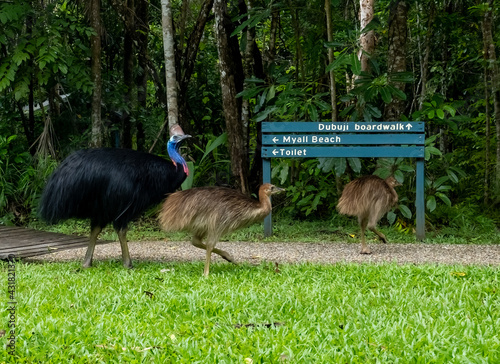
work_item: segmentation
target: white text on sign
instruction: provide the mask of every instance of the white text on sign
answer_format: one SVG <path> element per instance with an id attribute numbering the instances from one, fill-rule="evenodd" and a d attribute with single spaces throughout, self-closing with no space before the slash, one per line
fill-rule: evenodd
<path id="1" fill-rule="evenodd" d="M 413 125 L 410 123 L 405 124 L 403 123 L 393 123 L 389 124 L 383 123 L 332 123 L 327 124 L 319 123 L 318 126 L 318 131 L 404 131 L 408 131 L 412 129 Z M 354 128 L 351 127 L 354 126 Z"/>
<path id="2" fill-rule="evenodd" d="M 329 143 L 327 144 L 337 143 L 341 143 L 341 136 L 325 136 L 307 135 L 305 136 L 296 137 L 292 136 L 283 136 L 283 143 L 300 144 L 310 144 L 308 143 L 318 144 Z M 274 138 L 273 141 L 275 143 L 280 139 Z"/>
<path id="3" fill-rule="evenodd" d="M 277 157 L 282 156 L 299 156 L 303 157 L 307 156 L 307 149 L 287 149 L 282 148 L 278 149 L 273 149 L 272 154 Z"/>

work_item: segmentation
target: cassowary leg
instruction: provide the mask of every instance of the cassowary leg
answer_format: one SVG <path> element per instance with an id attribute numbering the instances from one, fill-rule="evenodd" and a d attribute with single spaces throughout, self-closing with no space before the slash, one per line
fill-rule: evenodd
<path id="1" fill-rule="evenodd" d="M 367 219 L 364 217 L 359 217 L 358 220 L 361 230 L 361 249 L 360 254 L 370 254 L 372 253 L 370 249 L 367 245 L 365 239 L 365 234 L 367 223 Z"/>
<path id="2" fill-rule="evenodd" d="M 377 230 L 376 227 L 377 222 L 380 220 L 381 216 L 375 216 L 377 217 L 372 217 L 368 222 L 367 226 L 369 230 L 375 233 L 383 243 L 387 243 L 387 240 L 384 234 Z"/>
<path id="3" fill-rule="evenodd" d="M 91 228 L 90 239 L 87 251 L 84 259 L 83 266 L 84 268 L 88 268 L 92 266 L 92 260 L 96 243 L 98 235 L 99 235 L 102 230 L 102 228 L 98 226 L 95 226 Z"/>
<path id="4" fill-rule="evenodd" d="M 221 256 L 221 257 L 229 262 L 236 264 L 233 257 L 227 252 L 226 251 L 213 247 L 212 252 L 217 254 Z M 191 242 L 193 246 L 206 250 L 207 246 L 206 245 L 202 243 L 202 239 L 196 236 L 194 236 Z"/>
<path id="5" fill-rule="evenodd" d="M 207 277 L 208 277 L 209 273 L 209 268 L 211 260 L 211 256 L 212 250 L 213 248 L 209 245 L 206 250 L 206 261 L 204 269 L 204 276 Z"/>
<path id="6" fill-rule="evenodd" d="M 126 268 L 132 268 L 132 263 L 130 257 L 127 240 L 126 236 L 127 232 L 127 229 L 118 229 L 117 232 L 119 239 L 121 247 L 122 253 L 122 258 L 123 266 Z"/>
<path id="7" fill-rule="evenodd" d="M 385 235 L 379 231 L 374 227 L 370 227 L 369 229 L 377 235 L 378 235 L 378 236 L 383 243 L 387 243 L 387 240 Z"/>

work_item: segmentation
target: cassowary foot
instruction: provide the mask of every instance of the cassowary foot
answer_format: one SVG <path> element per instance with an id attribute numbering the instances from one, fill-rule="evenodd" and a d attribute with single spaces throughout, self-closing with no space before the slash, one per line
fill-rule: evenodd
<path id="1" fill-rule="evenodd" d="M 213 251 L 213 252 L 217 254 L 227 261 L 232 263 L 236 264 L 236 263 L 232 255 L 225 251 L 218 249 L 214 248 Z"/>
<path id="2" fill-rule="evenodd" d="M 86 269 L 91 268 L 92 266 L 92 262 L 84 262 L 82 265 L 83 268 Z"/>
<path id="3" fill-rule="evenodd" d="M 382 242 L 386 244 L 388 243 L 385 235 L 384 235 L 380 233 L 379 238 Z"/>
<path id="4" fill-rule="evenodd" d="M 360 252 L 360 254 L 368 254 L 366 255 L 372 254 L 372 251 L 368 248 L 363 248 Z"/>
<path id="5" fill-rule="evenodd" d="M 124 261 L 123 266 L 128 269 L 133 269 L 133 264 L 131 262 L 125 263 Z"/>
<path id="6" fill-rule="evenodd" d="M 225 256 L 221 255 L 222 258 L 231 263 L 236 264 L 237 264 L 237 263 L 232 256 L 228 255 L 229 256 Z"/>

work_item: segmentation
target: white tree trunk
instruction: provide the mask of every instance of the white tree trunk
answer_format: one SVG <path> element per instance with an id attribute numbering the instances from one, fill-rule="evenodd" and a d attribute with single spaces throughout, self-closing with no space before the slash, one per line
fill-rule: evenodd
<path id="1" fill-rule="evenodd" d="M 375 35 L 373 29 L 367 32 L 360 35 L 360 49 L 358 53 L 358 58 L 361 63 L 361 71 L 368 71 L 369 69 L 368 56 L 372 54 L 375 48 Z M 375 0 L 360 0 L 360 27 L 362 31 L 373 19 L 374 13 Z"/>
<path id="2" fill-rule="evenodd" d="M 171 0 L 161 0 L 162 18 L 162 29 L 164 50 L 166 77 L 166 90 L 167 98 L 168 120 L 169 129 L 173 126 L 178 123 L 177 89 L 176 71 L 175 67 L 174 38 L 171 4 Z"/>

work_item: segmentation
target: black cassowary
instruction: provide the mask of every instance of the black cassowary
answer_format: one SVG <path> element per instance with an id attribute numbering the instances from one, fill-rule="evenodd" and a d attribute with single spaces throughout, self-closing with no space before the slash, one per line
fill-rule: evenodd
<path id="1" fill-rule="evenodd" d="M 370 175 L 358 178 L 348 183 L 344 189 L 337 205 L 337 209 L 341 214 L 357 216 L 361 231 L 361 254 L 372 254 L 365 241 L 365 232 L 367 228 L 377 234 L 382 242 L 387 243 L 385 235 L 376 229 L 377 222 L 398 202 L 398 195 L 394 188 L 401 185 L 392 175 L 385 180 L 375 175 Z"/>
<path id="2" fill-rule="evenodd" d="M 260 186 L 259 191 L 259 202 L 235 190 L 223 187 L 200 187 L 176 192 L 168 196 L 163 205 L 159 217 L 161 227 L 166 231 L 186 231 L 192 234 L 192 244 L 197 247 L 206 250 L 206 261 L 203 274 L 208 277 L 212 251 L 228 261 L 235 263 L 233 258 L 229 253 L 214 247 L 222 236 L 228 233 L 263 220 L 272 211 L 270 196 L 285 190 L 268 183 Z M 206 240 L 206 245 L 201 241 Z"/>
<path id="3" fill-rule="evenodd" d="M 188 174 L 188 167 L 179 152 L 180 143 L 190 136 L 183 133 L 179 126 L 173 126 L 167 148 L 171 162 L 152 154 L 126 149 L 100 148 L 76 151 L 65 159 L 51 176 L 42 194 L 39 206 L 39 215 L 45 221 L 53 224 L 69 218 L 90 219 L 91 229 L 89 244 L 82 267 L 91 267 L 93 255 L 98 235 L 106 225 L 112 223 L 118 235 L 121 246 L 123 266 L 132 268 L 126 237 L 129 222 L 137 218 L 149 208 L 161 202 L 168 194 L 178 189 Z"/>

